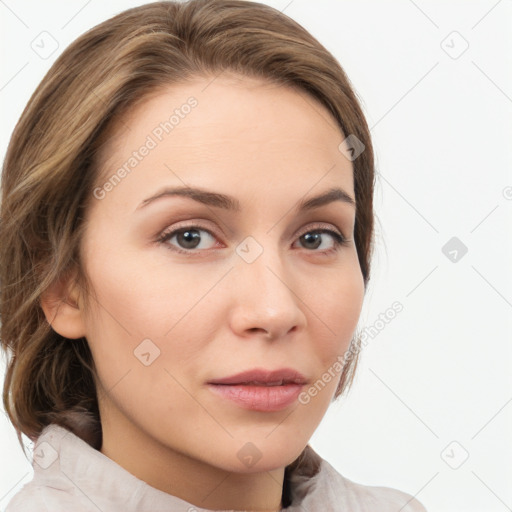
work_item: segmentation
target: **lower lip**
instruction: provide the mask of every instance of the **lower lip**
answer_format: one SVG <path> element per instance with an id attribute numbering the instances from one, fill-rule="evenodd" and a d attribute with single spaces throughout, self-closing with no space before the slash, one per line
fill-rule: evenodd
<path id="1" fill-rule="evenodd" d="M 286 408 L 295 402 L 299 395 L 303 386 L 298 384 L 290 384 L 278 386 L 235 385 L 209 384 L 209 388 L 215 393 L 234 402 L 239 406 L 246 409 L 265 412 L 275 412 Z"/>

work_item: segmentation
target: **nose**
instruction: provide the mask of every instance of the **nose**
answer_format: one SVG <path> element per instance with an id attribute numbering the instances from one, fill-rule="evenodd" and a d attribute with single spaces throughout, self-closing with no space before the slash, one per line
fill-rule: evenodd
<path id="1" fill-rule="evenodd" d="M 232 331 L 241 337 L 262 337 L 273 340 L 280 339 L 293 332 L 298 332 L 306 326 L 305 305 L 298 289 L 298 284 L 292 277 L 293 273 L 286 267 L 277 253 L 277 249 L 266 247 L 257 259 L 251 262 L 240 259 L 231 273 L 232 292 L 231 306 L 229 316 Z"/>

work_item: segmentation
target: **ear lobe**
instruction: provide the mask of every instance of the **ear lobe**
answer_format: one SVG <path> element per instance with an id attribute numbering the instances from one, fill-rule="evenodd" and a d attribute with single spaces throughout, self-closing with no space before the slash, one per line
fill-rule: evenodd
<path id="1" fill-rule="evenodd" d="M 83 319 L 83 312 L 80 308 L 79 288 L 75 281 L 75 274 L 62 277 L 50 286 L 39 300 L 47 321 L 55 332 L 66 338 L 73 339 L 77 339 L 85 336 L 85 325 Z"/>

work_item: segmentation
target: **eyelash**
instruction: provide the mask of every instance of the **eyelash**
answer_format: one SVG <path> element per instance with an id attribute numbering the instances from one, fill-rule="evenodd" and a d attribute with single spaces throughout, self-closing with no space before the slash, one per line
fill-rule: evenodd
<path id="1" fill-rule="evenodd" d="M 175 252 L 192 256 L 199 256 L 201 252 L 208 251 L 210 249 L 197 250 L 193 249 L 187 250 L 166 243 L 177 234 L 191 230 L 204 231 L 214 238 L 217 238 L 210 230 L 200 225 L 192 224 L 173 229 L 170 231 L 165 231 L 161 233 L 157 239 L 157 243 L 163 244 L 169 249 Z M 314 226 L 309 229 L 301 233 L 297 238 L 298 239 L 307 234 L 311 234 L 326 233 L 332 236 L 334 243 L 334 247 L 322 251 L 305 249 L 306 251 L 319 254 L 326 256 L 338 251 L 344 246 L 348 246 L 350 241 L 336 231 L 318 226 Z"/>

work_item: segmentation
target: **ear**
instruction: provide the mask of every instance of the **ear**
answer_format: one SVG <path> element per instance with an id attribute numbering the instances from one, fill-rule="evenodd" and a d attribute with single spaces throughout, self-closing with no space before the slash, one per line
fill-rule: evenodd
<path id="1" fill-rule="evenodd" d="M 76 272 L 70 272 L 51 285 L 49 289 L 41 296 L 40 303 L 48 322 L 54 331 L 66 338 L 73 339 L 77 339 L 85 336 L 85 324 L 83 318 L 83 305 L 82 305 L 78 286 L 75 280 Z"/>

